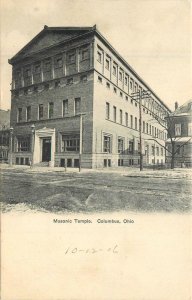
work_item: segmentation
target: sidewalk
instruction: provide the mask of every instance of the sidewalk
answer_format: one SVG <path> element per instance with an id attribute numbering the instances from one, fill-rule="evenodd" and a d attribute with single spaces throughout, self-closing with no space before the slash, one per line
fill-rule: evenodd
<path id="1" fill-rule="evenodd" d="M 20 165 L 14 165 L 11 167 L 7 164 L 0 164 L 0 173 L 4 170 L 12 170 L 24 172 L 29 173 L 51 173 L 58 172 L 67 174 L 68 173 L 78 173 L 82 174 L 89 173 L 94 173 L 96 174 L 101 173 L 112 174 L 110 173 L 117 174 L 122 176 L 135 177 L 156 177 L 163 178 L 167 177 L 172 178 L 185 178 L 192 179 L 192 169 L 182 168 L 176 168 L 173 170 L 170 169 L 156 170 L 144 168 L 143 171 L 140 171 L 139 168 L 129 167 L 108 168 L 98 169 L 86 169 L 82 168 L 80 173 L 78 168 L 67 168 L 67 170 L 64 169 L 66 168 L 60 167 L 43 167 L 35 166 L 31 169 L 30 166 Z"/>

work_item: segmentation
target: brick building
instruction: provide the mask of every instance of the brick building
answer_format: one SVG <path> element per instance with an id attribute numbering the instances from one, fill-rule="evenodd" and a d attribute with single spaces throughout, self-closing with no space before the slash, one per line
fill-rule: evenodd
<path id="1" fill-rule="evenodd" d="M 34 144 L 34 164 L 49 161 L 51 166 L 58 166 L 79 167 L 79 152 L 82 148 L 81 162 L 83 168 L 100 168 L 108 166 L 133 165 L 138 165 L 140 148 L 139 137 L 139 104 L 130 94 L 140 91 L 149 91 L 151 95 L 151 101 L 142 100 L 142 147 L 145 164 L 165 163 L 165 151 L 154 139 L 165 145 L 166 134 L 159 123 L 155 121 L 154 114 L 163 115 L 164 111 L 169 111 L 169 109 L 101 34 L 96 27 L 46 27 L 12 58 L 8 62 L 13 66 L 12 77 L 12 90 L 11 125 L 13 129 L 13 163 L 20 164 L 28 164 L 32 157 L 33 145 Z M 34 143 L 33 142 L 31 124 L 35 125 Z"/>
<path id="2" fill-rule="evenodd" d="M 4 110 L 0 109 L 0 162 L 6 162 L 8 161 L 9 143 L 10 124 L 10 110 Z"/>
<path id="3" fill-rule="evenodd" d="M 171 156 L 174 155 L 174 166 L 179 167 L 187 166 L 192 166 L 192 100 L 186 101 L 186 103 L 179 107 L 177 103 L 175 103 L 175 112 L 171 113 L 167 121 L 169 130 L 168 133 L 168 138 L 166 142 L 166 147 L 169 151 L 167 151 L 166 156 L 167 163 L 171 165 Z M 173 154 L 170 153 L 173 152 Z M 172 138 L 172 143 L 171 141 Z"/>

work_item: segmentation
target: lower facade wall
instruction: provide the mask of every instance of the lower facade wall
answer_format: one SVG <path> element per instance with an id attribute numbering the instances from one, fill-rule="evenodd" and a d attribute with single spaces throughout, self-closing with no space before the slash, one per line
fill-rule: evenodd
<path id="1" fill-rule="evenodd" d="M 79 154 L 77 153 L 55 153 L 55 167 L 67 167 L 78 168 L 79 166 Z M 82 168 L 92 168 L 92 155 L 90 154 L 82 154 L 81 160 L 81 164 Z"/>
<path id="2" fill-rule="evenodd" d="M 81 167 L 86 169 L 98 169 L 103 168 L 110 167 L 114 168 L 123 166 L 132 167 L 139 167 L 140 161 L 140 156 L 137 154 L 133 155 L 129 155 L 109 154 L 101 153 L 103 154 L 82 154 L 81 161 Z M 54 163 L 52 166 L 56 167 L 79 168 L 79 153 L 55 153 L 54 158 Z M 32 154 L 29 152 L 16 152 L 12 154 L 12 163 L 16 165 L 30 165 L 32 160 Z M 158 165 L 160 164 L 164 164 L 164 158 L 159 157 L 154 164 Z M 145 155 L 143 157 L 143 166 L 152 165 L 147 163 Z M 10 161 L 10 156 L 9 159 Z"/>

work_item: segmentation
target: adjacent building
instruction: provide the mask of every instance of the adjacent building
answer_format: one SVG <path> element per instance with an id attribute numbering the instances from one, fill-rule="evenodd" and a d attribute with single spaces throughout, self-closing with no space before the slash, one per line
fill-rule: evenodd
<path id="1" fill-rule="evenodd" d="M 150 101 L 143 98 L 142 105 L 142 144 L 144 165 L 157 164 L 165 164 L 165 150 L 160 145 L 165 145 L 166 133 L 154 116 L 161 117 L 171 111 L 144 81 L 118 53 L 95 27 L 46 27 L 35 37 L 8 62 L 12 65 L 12 78 L 11 125 L 13 129 L 13 147 L 12 159 L 14 164 L 29 164 L 31 160 L 36 164 L 49 162 L 49 165 L 56 166 L 78 167 L 80 157 L 83 168 L 95 168 L 125 166 L 137 166 L 139 162 L 140 147 L 139 136 L 139 105 L 136 98 L 132 97 L 133 93 L 148 91 L 151 96 Z"/>
<path id="2" fill-rule="evenodd" d="M 171 113 L 167 120 L 168 126 L 168 138 L 166 142 L 166 147 L 168 150 L 166 156 L 167 162 L 169 166 L 171 163 L 171 157 L 174 161 L 174 167 L 192 167 L 192 100 L 186 101 L 186 103 L 179 107 L 177 103 L 175 103 L 175 112 Z"/>
<path id="3" fill-rule="evenodd" d="M 9 145 L 10 121 L 10 110 L 4 110 L 0 109 L 0 162 L 8 162 Z"/>

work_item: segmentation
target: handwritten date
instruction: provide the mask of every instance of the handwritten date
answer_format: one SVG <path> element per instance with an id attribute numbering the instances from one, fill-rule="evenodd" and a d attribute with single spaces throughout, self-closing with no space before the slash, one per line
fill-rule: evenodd
<path id="1" fill-rule="evenodd" d="M 93 247 L 89 248 L 81 249 L 77 247 L 68 247 L 65 252 L 65 255 L 74 254 L 81 254 L 79 253 L 88 254 L 92 254 L 108 252 L 109 253 L 116 254 L 120 253 L 118 251 L 118 245 L 115 245 L 115 246 L 107 248 L 95 248 Z"/>

